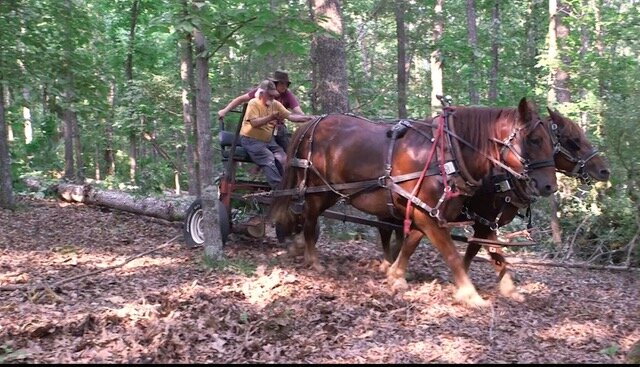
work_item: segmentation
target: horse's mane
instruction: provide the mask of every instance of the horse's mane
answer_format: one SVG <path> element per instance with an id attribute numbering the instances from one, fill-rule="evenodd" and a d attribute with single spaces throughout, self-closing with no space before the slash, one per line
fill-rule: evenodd
<path id="1" fill-rule="evenodd" d="M 499 122 L 506 120 L 510 129 L 516 126 L 521 126 L 523 122 L 519 115 L 518 109 L 512 108 L 467 107 L 466 107 L 455 106 L 454 122 L 456 132 L 482 153 L 491 156 L 496 156 L 498 151 L 498 146 L 490 140 L 499 135 L 498 128 L 503 127 Z"/>

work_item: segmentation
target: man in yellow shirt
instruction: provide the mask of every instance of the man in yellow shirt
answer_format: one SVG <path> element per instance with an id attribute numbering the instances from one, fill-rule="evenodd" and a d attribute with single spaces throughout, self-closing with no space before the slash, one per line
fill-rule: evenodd
<path id="1" fill-rule="evenodd" d="M 259 86 L 255 97 L 249 101 L 242 124 L 240 132 L 240 143 L 246 150 L 254 163 L 261 167 L 271 188 L 275 189 L 281 181 L 286 161 L 286 154 L 281 146 L 276 143 L 274 137 L 274 128 L 279 120 L 287 119 L 293 122 L 305 122 L 310 121 L 316 116 L 311 116 L 292 113 L 275 99 L 279 94 L 274 83 L 269 80 L 264 80 Z"/>

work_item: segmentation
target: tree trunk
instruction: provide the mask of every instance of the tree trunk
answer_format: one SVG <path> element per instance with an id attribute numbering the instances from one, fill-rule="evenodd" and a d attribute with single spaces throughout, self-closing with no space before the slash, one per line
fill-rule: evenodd
<path id="1" fill-rule="evenodd" d="M 527 9 L 525 25 L 527 34 L 527 39 L 525 44 L 524 55 L 525 55 L 524 62 L 525 67 L 530 70 L 533 70 L 536 63 L 537 50 L 536 39 L 536 35 L 538 32 L 538 23 L 535 18 L 535 15 L 540 11 L 539 6 L 540 0 L 531 0 Z M 537 85 L 535 76 L 527 78 L 527 83 L 530 89 L 534 89 Z"/>
<path id="2" fill-rule="evenodd" d="M 406 48 L 406 41 L 407 43 L 405 28 L 405 5 L 404 1 L 396 2 L 395 11 L 396 26 L 397 46 L 397 90 L 398 116 L 402 119 L 407 118 L 407 110 L 406 106 L 407 102 L 407 71 Z"/>
<path id="3" fill-rule="evenodd" d="M 471 72 L 471 76 L 468 81 L 469 85 L 469 100 L 472 105 L 479 105 L 479 94 L 476 85 L 478 78 L 476 56 L 478 45 L 477 36 L 476 13 L 476 5 L 475 0 L 467 0 L 467 22 L 468 40 L 471 50 L 470 64 Z"/>
<path id="4" fill-rule="evenodd" d="M 138 149 L 137 144 L 137 135 L 132 130 L 129 134 L 129 163 L 130 167 L 129 174 L 131 183 L 135 182 L 135 179 L 137 167 L 137 153 Z"/>
<path id="5" fill-rule="evenodd" d="M 316 109 L 321 113 L 345 112 L 349 110 L 346 56 L 343 38 L 343 23 L 340 0 L 309 0 L 311 16 L 319 26 L 334 34 L 338 38 L 334 38 L 316 34 L 313 36 L 311 48 L 311 60 L 314 65 L 313 84 L 313 92 L 317 104 Z M 322 22 L 319 17 L 326 17 Z"/>
<path id="6" fill-rule="evenodd" d="M 72 127 L 73 137 L 72 135 L 75 159 L 76 171 L 76 182 L 83 182 L 85 177 L 84 172 L 84 161 L 82 157 L 82 146 L 80 136 L 80 130 L 77 117 L 77 113 L 74 111 L 72 111 Z"/>
<path id="7" fill-rule="evenodd" d="M 549 0 L 549 13 L 550 17 L 549 28 L 549 60 L 559 60 L 559 54 L 563 65 L 569 65 L 571 61 L 566 51 L 560 54 L 559 50 L 564 48 L 568 39 L 569 33 L 569 27 L 561 21 L 566 10 L 564 5 L 559 0 Z M 570 77 L 569 73 L 565 70 L 566 66 L 564 68 L 560 66 L 550 71 L 551 88 L 549 89 L 548 102 L 568 103 L 572 100 L 568 88 L 568 84 Z"/>
<path id="8" fill-rule="evenodd" d="M 500 15 L 499 8 L 500 0 L 495 0 L 492 10 L 491 39 L 491 51 L 492 59 L 489 80 L 488 100 L 490 105 L 497 103 L 498 93 L 498 83 L 499 61 L 500 37 Z"/>
<path id="9" fill-rule="evenodd" d="M 22 110 L 23 110 L 24 128 L 25 143 L 30 144 L 33 139 L 33 133 L 31 112 L 30 105 L 30 90 L 26 85 L 23 89 L 23 93 L 24 103 Z"/>
<path id="10" fill-rule="evenodd" d="M 432 87 L 431 94 L 431 103 L 432 115 L 435 116 L 441 108 L 441 104 L 436 95 L 443 95 L 443 76 L 441 51 L 438 44 L 441 40 L 444 29 L 443 8 L 444 0 L 436 0 L 434 11 L 435 11 L 435 19 L 433 32 L 434 48 L 430 56 L 431 83 Z"/>
<path id="11" fill-rule="evenodd" d="M 75 181 L 76 177 L 75 172 L 74 158 L 73 141 L 73 112 L 69 109 L 65 107 L 63 114 L 64 138 L 64 155 L 65 159 L 64 170 L 64 177 L 68 180 Z"/>
<path id="12" fill-rule="evenodd" d="M 193 90 L 194 92 L 193 68 L 192 34 L 186 33 L 180 43 L 181 53 L 181 69 L 183 120 L 185 132 L 186 150 L 186 160 L 188 175 L 188 193 L 195 196 L 198 192 L 199 182 L 195 164 L 196 160 L 194 145 L 195 141 L 194 136 L 194 117 Z M 188 1 L 183 0 L 183 17 L 188 16 Z"/>
<path id="13" fill-rule="evenodd" d="M 568 27 L 561 23 L 562 17 L 559 11 L 563 6 L 556 0 L 549 0 L 549 13 L 550 17 L 549 32 L 549 58 L 554 65 L 559 55 L 558 48 L 566 44 L 569 33 Z M 550 79 L 552 83 L 549 90 L 548 99 L 549 104 L 556 102 L 560 104 L 571 103 L 571 95 L 568 89 L 569 73 L 559 66 L 558 68 L 550 70 Z M 560 225 L 557 213 L 559 204 L 555 195 L 551 195 L 551 221 L 552 239 L 557 249 L 562 248 L 562 229 Z M 570 60 L 566 56 L 562 58 L 562 63 L 566 65 Z"/>
<path id="14" fill-rule="evenodd" d="M 8 140 L 8 135 L 7 126 L 5 118 L 4 105 L 4 94 L 0 88 L 0 208 L 13 209 L 15 206 L 15 202 L 12 185 L 11 161 Z M 2 65 L 2 61 L 0 58 L 0 85 L 3 85 Z"/>
<path id="15" fill-rule="evenodd" d="M 133 59 L 137 21 L 139 13 L 139 0 L 133 0 L 132 6 L 130 12 L 131 17 L 130 22 L 130 30 L 129 34 L 127 54 L 125 62 L 125 77 L 129 85 L 133 80 Z M 129 134 L 130 156 L 129 154 L 130 171 L 129 173 L 131 182 L 135 182 L 135 179 L 137 167 L 137 135 L 131 126 L 132 130 Z"/>
<path id="16" fill-rule="evenodd" d="M 110 90 L 108 100 L 109 107 L 110 109 L 109 114 L 109 118 L 105 122 L 105 139 L 106 141 L 105 154 L 106 176 L 111 176 L 115 175 L 115 155 L 113 145 L 113 124 L 115 117 L 115 109 L 116 89 L 116 85 L 114 79 L 110 83 Z"/>
<path id="17" fill-rule="evenodd" d="M 8 107 L 10 104 L 9 98 L 10 94 L 9 87 L 5 85 L 0 85 L 0 93 L 2 93 L 2 97 L 1 95 L 0 98 L 1 100 L 6 101 Z M 5 126 L 7 130 L 7 141 L 9 142 L 13 142 L 14 140 L 14 136 L 11 124 L 7 121 L 6 120 L 5 125 Z"/>
<path id="18" fill-rule="evenodd" d="M 197 29 L 194 36 L 196 52 L 196 75 L 197 123 L 199 170 L 200 194 L 202 198 L 203 208 L 203 219 L 205 255 L 209 258 L 217 260 L 223 258 L 222 242 L 220 235 L 216 203 L 218 202 L 216 195 L 217 187 L 214 183 L 213 160 L 210 108 L 211 91 L 208 76 L 209 68 L 208 63 L 206 39 L 201 31 Z"/>
<path id="19" fill-rule="evenodd" d="M 361 60 L 363 66 L 363 70 L 365 78 L 369 79 L 372 77 L 371 70 L 371 65 L 369 52 L 368 45 L 366 41 L 366 37 L 367 29 L 366 22 L 360 22 L 357 27 L 357 41 L 360 52 Z"/>

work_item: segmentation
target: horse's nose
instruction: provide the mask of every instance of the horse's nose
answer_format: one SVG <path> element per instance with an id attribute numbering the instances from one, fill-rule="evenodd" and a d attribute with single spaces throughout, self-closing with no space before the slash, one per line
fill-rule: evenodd
<path id="1" fill-rule="evenodd" d="M 558 188 L 556 183 L 548 183 L 543 185 L 539 184 L 539 182 L 534 179 L 533 183 L 537 190 L 539 195 L 542 196 L 549 196 L 555 192 L 556 192 Z"/>
<path id="2" fill-rule="evenodd" d="M 609 179 L 610 175 L 610 170 L 608 169 L 601 169 L 599 173 L 600 173 L 600 177 L 601 181 L 606 181 Z"/>

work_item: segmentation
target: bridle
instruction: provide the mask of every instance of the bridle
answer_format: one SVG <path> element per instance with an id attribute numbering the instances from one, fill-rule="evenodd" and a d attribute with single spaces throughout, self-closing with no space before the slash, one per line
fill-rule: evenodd
<path id="1" fill-rule="evenodd" d="M 531 162 L 526 158 L 516 149 L 515 142 L 516 137 L 523 127 L 518 127 L 503 141 L 494 138 L 491 140 L 501 145 L 500 154 L 501 160 L 505 161 L 505 154 L 509 151 L 513 154 L 523 167 L 524 169 L 522 173 L 509 172 L 516 178 L 527 182 L 531 179 L 527 174 L 533 170 L 548 167 L 555 167 L 555 162 L 553 159 L 541 160 Z M 543 125 L 543 120 L 538 119 L 531 131 L 535 130 L 539 125 Z M 554 156 L 555 154 L 555 142 L 553 138 L 553 134 L 549 132 L 552 142 L 554 145 Z"/>
<path id="2" fill-rule="evenodd" d="M 573 170 L 569 171 L 556 169 L 560 172 L 568 176 L 577 178 L 586 183 L 590 183 L 591 179 L 590 175 L 585 170 L 587 163 L 600 152 L 595 148 L 583 158 L 575 155 L 560 143 L 560 134 L 558 126 L 555 122 L 552 122 L 550 126 L 550 133 L 554 149 L 554 156 L 559 153 L 563 155 L 570 162 L 575 164 Z"/>

